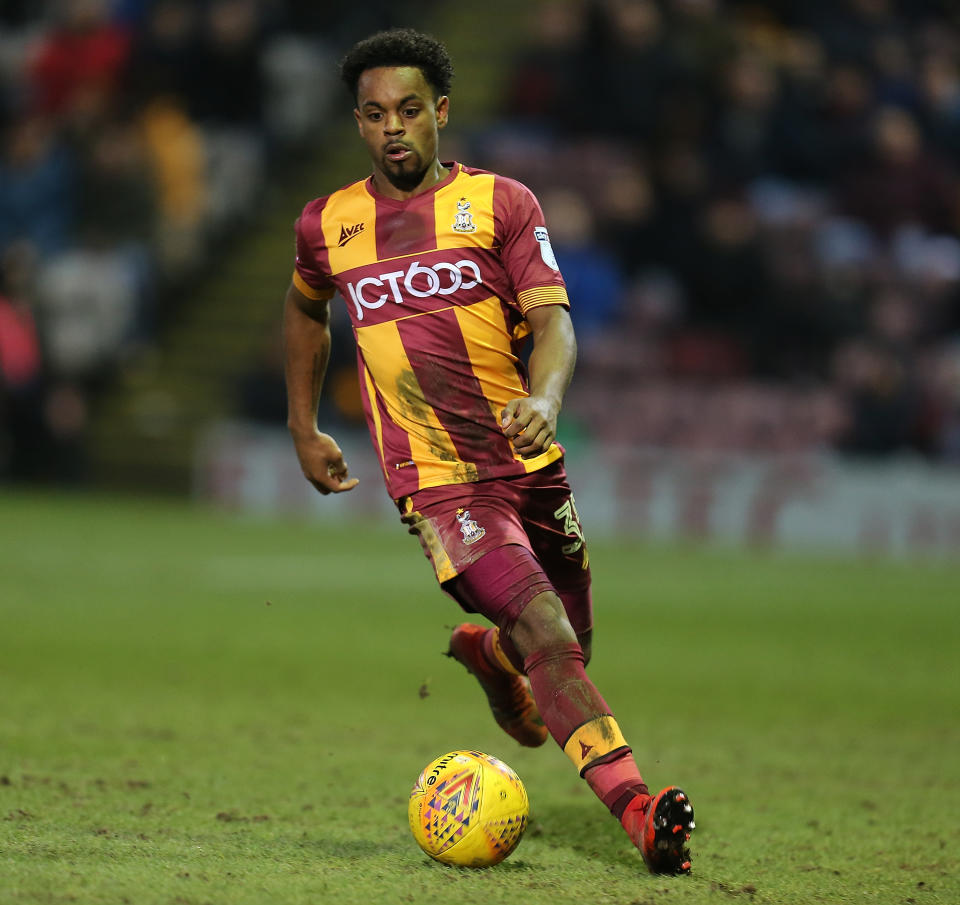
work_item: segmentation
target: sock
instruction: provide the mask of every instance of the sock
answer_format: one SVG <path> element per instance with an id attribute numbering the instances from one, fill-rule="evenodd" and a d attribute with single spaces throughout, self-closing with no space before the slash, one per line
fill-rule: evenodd
<path id="1" fill-rule="evenodd" d="M 569 643 L 544 651 L 536 652 L 527 657 L 524 664 L 541 717 L 551 734 L 580 772 L 599 799 L 619 818 L 631 797 L 648 791 L 629 748 L 607 704 L 585 672 L 583 653 L 578 643 Z"/>
<path id="2" fill-rule="evenodd" d="M 648 787 L 643 780 L 632 755 L 631 749 L 627 748 L 618 752 L 609 760 L 593 764 L 584 771 L 584 778 L 593 791 L 603 802 L 617 819 L 621 818 L 629 802 L 638 794 L 649 795 Z"/>

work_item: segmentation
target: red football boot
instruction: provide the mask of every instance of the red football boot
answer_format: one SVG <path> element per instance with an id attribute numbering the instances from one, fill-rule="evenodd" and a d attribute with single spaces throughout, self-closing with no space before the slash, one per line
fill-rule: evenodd
<path id="1" fill-rule="evenodd" d="M 690 854 L 686 844 L 695 826 L 693 808 L 684 792 L 676 787 L 672 786 L 664 789 L 655 796 L 638 795 L 627 805 L 620 822 L 638 850 L 652 873 L 687 874 L 691 868 Z"/>
<path id="2" fill-rule="evenodd" d="M 523 677 L 499 672 L 490 666 L 483 653 L 483 638 L 487 630 L 482 626 L 466 623 L 456 627 L 451 636 L 447 655 L 457 660 L 477 679 L 486 694 L 490 708 L 497 723 L 503 730 L 523 746 L 540 747 L 547 739 L 548 731 L 541 718 L 529 689 L 529 682 Z"/>

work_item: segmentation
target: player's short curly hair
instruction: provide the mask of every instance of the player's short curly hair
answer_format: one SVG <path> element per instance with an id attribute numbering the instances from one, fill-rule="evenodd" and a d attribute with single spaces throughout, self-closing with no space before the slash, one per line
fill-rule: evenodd
<path id="1" fill-rule="evenodd" d="M 409 28 L 397 28 L 379 32 L 355 44 L 340 61 L 340 76 L 356 101 L 359 78 L 364 71 L 378 67 L 407 66 L 419 68 L 437 97 L 449 94 L 454 73 L 452 62 L 444 45 L 432 37 Z"/>

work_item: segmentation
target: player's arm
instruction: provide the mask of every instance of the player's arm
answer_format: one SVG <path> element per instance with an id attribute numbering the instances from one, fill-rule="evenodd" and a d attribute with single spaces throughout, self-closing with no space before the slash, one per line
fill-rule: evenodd
<path id="1" fill-rule="evenodd" d="M 502 427 L 505 435 L 510 438 L 517 452 L 524 458 L 530 458 L 545 452 L 555 440 L 558 414 L 575 365 L 577 347 L 572 323 L 566 308 L 561 305 L 550 304 L 532 308 L 525 314 L 533 335 L 533 348 L 529 359 L 530 395 L 524 398 L 514 398 L 507 403 L 502 413 Z"/>
<path id="2" fill-rule="evenodd" d="M 348 491 L 357 485 L 357 479 L 348 479 L 348 469 L 335 439 L 317 429 L 317 413 L 323 381 L 329 357 L 331 341 L 329 326 L 329 300 L 308 298 L 291 283 L 285 298 L 283 329 L 285 356 L 285 373 L 288 401 L 288 425 L 303 473 L 318 491 L 324 494 Z"/>

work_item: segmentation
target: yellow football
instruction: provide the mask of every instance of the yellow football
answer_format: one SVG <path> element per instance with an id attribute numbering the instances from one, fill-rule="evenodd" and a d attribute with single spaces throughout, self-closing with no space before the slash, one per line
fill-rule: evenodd
<path id="1" fill-rule="evenodd" d="M 412 833 L 420 848 L 434 859 L 447 864 L 477 868 L 488 867 L 503 861 L 519 844 L 527 824 L 529 805 L 526 790 L 516 772 L 495 757 L 477 751 L 457 750 L 438 757 L 424 768 L 410 794 L 408 813 Z"/>

